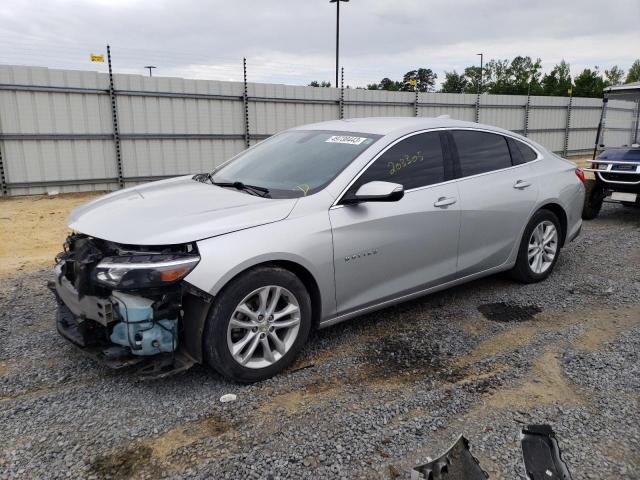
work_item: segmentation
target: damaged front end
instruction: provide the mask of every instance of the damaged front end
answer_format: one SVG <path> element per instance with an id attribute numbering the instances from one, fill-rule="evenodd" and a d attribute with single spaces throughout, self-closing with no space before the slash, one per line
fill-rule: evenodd
<path id="1" fill-rule="evenodd" d="M 110 367 L 117 368 L 136 365 L 141 376 L 158 377 L 184 370 L 200 360 L 201 352 L 195 340 L 184 336 L 191 334 L 194 326 L 186 326 L 185 313 L 197 315 L 199 323 L 194 329 L 199 331 L 210 299 L 204 292 L 199 291 L 182 280 L 200 260 L 195 244 L 144 247 L 118 244 L 75 233 L 67 238 L 63 251 L 56 257 L 55 280 L 48 285 L 58 300 L 57 328 L 59 333 L 83 351 Z"/>

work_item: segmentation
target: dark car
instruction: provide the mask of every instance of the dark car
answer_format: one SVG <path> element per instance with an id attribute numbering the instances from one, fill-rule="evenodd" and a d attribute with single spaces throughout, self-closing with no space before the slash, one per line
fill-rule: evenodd
<path id="1" fill-rule="evenodd" d="M 620 203 L 627 206 L 640 206 L 640 145 L 634 144 L 630 147 L 622 147 L 606 149 L 593 161 L 591 167 L 584 170 L 594 172 L 595 180 L 587 180 L 585 184 L 586 192 L 582 219 L 593 219 L 598 215 L 604 201 Z"/>

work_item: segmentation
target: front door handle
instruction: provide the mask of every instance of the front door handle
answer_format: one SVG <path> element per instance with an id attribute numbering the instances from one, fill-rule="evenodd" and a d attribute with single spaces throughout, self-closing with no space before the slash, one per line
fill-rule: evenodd
<path id="1" fill-rule="evenodd" d="M 434 203 L 434 207 L 445 207 L 456 203 L 456 199 L 452 197 L 441 197 Z"/>
<path id="2" fill-rule="evenodd" d="M 517 180 L 515 184 L 514 183 L 513 188 L 518 189 L 522 189 L 520 190 L 527 188 L 531 186 L 531 183 L 521 180 Z"/>

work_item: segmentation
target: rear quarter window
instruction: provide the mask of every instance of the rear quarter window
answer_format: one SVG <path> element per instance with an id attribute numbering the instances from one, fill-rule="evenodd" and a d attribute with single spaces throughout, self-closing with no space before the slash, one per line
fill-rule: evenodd
<path id="1" fill-rule="evenodd" d="M 537 154 L 534 150 L 524 143 L 520 141 L 514 139 L 510 139 L 510 145 L 513 144 L 517 150 L 520 155 L 521 162 L 516 162 L 515 159 L 516 156 L 514 156 L 514 164 L 525 163 L 532 161 L 537 159 Z"/>

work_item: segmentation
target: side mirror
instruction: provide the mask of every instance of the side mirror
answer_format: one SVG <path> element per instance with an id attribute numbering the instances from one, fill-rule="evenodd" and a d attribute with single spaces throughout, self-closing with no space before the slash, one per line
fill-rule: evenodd
<path id="1" fill-rule="evenodd" d="M 400 200 L 404 195 L 404 187 L 400 184 L 382 181 L 372 181 L 363 185 L 357 190 L 355 194 L 343 199 L 342 203 L 349 204 L 355 204 L 365 202 L 392 202 Z"/>

